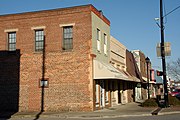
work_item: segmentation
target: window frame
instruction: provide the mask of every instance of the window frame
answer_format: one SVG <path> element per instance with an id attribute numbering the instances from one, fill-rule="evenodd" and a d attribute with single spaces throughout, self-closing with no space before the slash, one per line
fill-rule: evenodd
<path id="1" fill-rule="evenodd" d="M 63 37 L 62 42 L 62 50 L 64 51 L 68 51 L 73 49 L 73 26 L 71 25 L 69 26 L 63 26 L 62 29 L 62 39 Z"/>
<path id="2" fill-rule="evenodd" d="M 104 33 L 104 54 L 107 55 L 107 35 L 108 34 Z"/>
<path id="3" fill-rule="evenodd" d="M 7 32 L 8 46 L 8 51 L 16 51 L 16 31 L 11 31 L 13 32 Z M 13 45 L 13 47 L 9 47 L 12 45 Z M 12 37 L 10 37 L 11 35 Z M 12 35 L 13 35 L 14 36 L 12 36 Z M 11 41 L 12 41 L 12 42 L 11 43 Z"/>
<path id="4" fill-rule="evenodd" d="M 101 33 L 100 29 L 97 28 L 97 32 L 96 30 L 97 34 L 96 32 L 97 39 L 96 37 L 97 41 L 97 51 L 100 52 L 101 50 Z"/>
<path id="5" fill-rule="evenodd" d="M 42 52 L 44 48 L 44 38 L 45 40 L 44 36 L 45 38 L 44 29 L 36 29 L 34 30 L 35 36 L 35 52 Z M 37 43 L 42 43 L 42 47 L 41 45 L 37 46 Z M 43 32 L 38 35 L 37 36 L 37 32 L 41 32 L 39 31 Z M 38 41 L 38 39 L 39 39 L 39 40 Z"/>

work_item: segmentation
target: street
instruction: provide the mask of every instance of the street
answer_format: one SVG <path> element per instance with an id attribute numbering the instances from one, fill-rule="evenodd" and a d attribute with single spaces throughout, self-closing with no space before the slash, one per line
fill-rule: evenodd
<path id="1" fill-rule="evenodd" d="M 50 117 L 44 117 L 37 120 L 80 120 L 80 119 L 83 120 L 93 120 L 91 119 L 96 120 L 178 120 L 180 118 L 180 114 L 171 114 L 169 115 L 165 115 L 149 116 L 145 116 L 139 117 L 141 116 L 129 117 L 123 117 L 111 118 L 113 117 L 105 118 L 93 118 L 95 117 L 89 118 L 66 118 Z M 12 119 L 8 119 L 11 120 L 36 120 L 35 118 L 10 118 Z M 1 120 L 7 120 L 5 119 L 0 119 Z"/>

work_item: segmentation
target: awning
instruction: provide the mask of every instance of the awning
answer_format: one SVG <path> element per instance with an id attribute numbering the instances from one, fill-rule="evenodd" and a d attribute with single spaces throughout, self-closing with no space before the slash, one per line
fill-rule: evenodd
<path id="1" fill-rule="evenodd" d="M 116 79 L 129 81 L 140 82 L 140 80 L 136 78 L 137 79 L 128 76 L 124 73 L 123 72 L 118 70 L 115 68 L 110 64 L 98 61 L 99 60 L 94 60 L 94 79 Z"/>
<path id="2" fill-rule="evenodd" d="M 143 77 L 142 75 L 142 79 L 146 82 L 147 82 L 147 77 Z"/>

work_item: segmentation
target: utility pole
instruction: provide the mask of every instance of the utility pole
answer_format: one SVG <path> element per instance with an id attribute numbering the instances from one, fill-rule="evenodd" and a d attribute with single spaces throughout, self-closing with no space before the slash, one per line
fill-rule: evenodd
<path id="1" fill-rule="evenodd" d="M 165 56 L 165 52 L 164 37 L 164 24 L 163 17 L 164 19 L 163 14 L 163 0 L 160 0 L 160 21 L 161 35 L 161 51 L 162 63 L 163 73 L 163 77 L 164 91 L 164 103 L 165 107 L 166 107 L 170 106 L 168 104 L 168 94 L 167 85 L 166 70 L 166 65 Z"/>

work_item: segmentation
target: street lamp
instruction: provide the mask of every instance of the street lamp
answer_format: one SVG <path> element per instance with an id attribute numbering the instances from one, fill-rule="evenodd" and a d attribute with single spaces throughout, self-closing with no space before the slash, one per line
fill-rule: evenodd
<path id="1" fill-rule="evenodd" d="M 146 61 L 147 69 L 147 77 L 148 87 L 147 85 L 148 89 L 148 99 L 150 99 L 149 86 L 149 67 L 150 59 L 148 57 L 144 60 Z"/>

